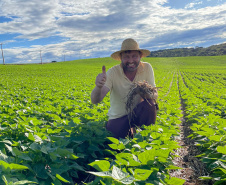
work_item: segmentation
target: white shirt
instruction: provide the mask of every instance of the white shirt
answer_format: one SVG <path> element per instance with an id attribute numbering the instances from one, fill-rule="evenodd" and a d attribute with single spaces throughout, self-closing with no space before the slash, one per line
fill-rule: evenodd
<path id="1" fill-rule="evenodd" d="M 109 120 L 118 118 L 128 114 L 126 110 L 126 108 L 127 96 L 133 83 L 141 81 L 141 82 L 146 81 L 155 88 L 156 84 L 155 86 L 154 72 L 152 66 L 148 63 L 144 62 L 140 62 L 136 75 L 132 83 L 126 76 L 121 65 L 121 64 L 114 66 L 107 71 L 107 79 L 105 85 L 107 87 L 110 89 L 110 108 L 108 112 Z M 134 100 L 134 104 L 133 107 L 134 107 L 141 101 L 141 97 L 140 96 L 136 96 Z"/>

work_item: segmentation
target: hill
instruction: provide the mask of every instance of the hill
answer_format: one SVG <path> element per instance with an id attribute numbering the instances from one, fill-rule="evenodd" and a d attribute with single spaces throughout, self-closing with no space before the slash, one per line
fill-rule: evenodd
<path id="1" fill-rule="evenodd" d="M 214 45 L 213 45 L 209 47 L 205 48 L 201 47 L 189 48 L 181 48 L 169 49 L 153 51 L 151 53 L 148 57 L 178 57 L 195 56 L 211 56 L 226 55 L 226 43 L 222 43 L 224 44 Z"/>

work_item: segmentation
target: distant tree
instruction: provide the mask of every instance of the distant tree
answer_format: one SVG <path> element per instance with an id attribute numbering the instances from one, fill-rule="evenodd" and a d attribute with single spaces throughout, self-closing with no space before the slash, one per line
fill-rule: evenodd
<path id="1" fill-rule="evenodd" d="M 176 57 L 193 56 L 213 56 L 222 55 L 226 55 L 226 43 L 222 43 L 224 44 L 215 45 L 205 48 L 196 46 L 195 48 L 181 48 L 169 49 L 154 51 L 153 50 L 149 56 L 150 57 Z"/>

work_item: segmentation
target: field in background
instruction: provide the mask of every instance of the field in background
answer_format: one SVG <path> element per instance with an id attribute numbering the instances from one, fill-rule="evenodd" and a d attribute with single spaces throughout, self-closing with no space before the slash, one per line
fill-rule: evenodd
<path id="1" fill-rule="evenodd" d="M 101 72 L 101 68 L 104 64 L 107 69 L 119 63 L 109 58 L 90 59 L 40 65 L 0 65 L 0 184 L 15 184 L 19 181 L 23 184 L 33 183 L 44 184 L 59 184 L 89 182 L 93 184 L 101 182 L 112 184 L 139 184 L 146 183 L 155 184 L 159 183 L 166 184 L 183 184 L 185 180 L 169 177 L 169 170 L 178 168 L 171 163 L 174 156 L 173 151 L 180 147 L 175 140 L 179 132 L 179 125 L 183 116 L 193 132 L 191 136 L 194 140 L 200 151 L 199 157 L 206 165 L 208 172 L 202 179 L 209 179 L 220 184 L 226 183 L 226 127 L 225 117 L 226 97 L 225 93 L 226 79 L 226 56 L 208 57 L 143 58 L 145 62 L 150 62 L 154 70 L 156 85 L 161 88 L 159 92 L 159 111 L 156 125 L 148 127 L 138 133 L 135 138 L 121 141 L 113 139 L 104 127 L 107 120 L 106 114 L 109 107 L 109 95 L 98 106 L 90 103 L 90 94 L 94 86 L 96 75 Z M 180 109 L 183 103 L 184 109 L 183 115 Z M 98 177 L 94 180 L 93 174 Z"/>

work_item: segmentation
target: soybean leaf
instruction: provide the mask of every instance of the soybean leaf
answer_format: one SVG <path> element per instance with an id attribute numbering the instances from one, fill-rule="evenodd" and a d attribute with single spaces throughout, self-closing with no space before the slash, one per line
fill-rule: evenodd
<path id="1" fill-rule="evenodd" d="M 129 174 L 123 171 L 119 168 L 114 165 L 113 168 L 112 173 L 112 177 L 115 179 L 119 180 L 127 177 Z"/>
<path id="2" fill-rule="evenodd" d="M 147 165 L 149 161 L 150 163 L 152 161 L 153 162 L 155 158 L 156 152 L 156 150 L 154 149 L 150 149 L 152 150 L 148 150 L 139 154 L 138 157 L 138 158 L 141 162 L 142 164 Z"/>
<path id="3" fill-rule="evenodd" d="M 134 174 L 134 178 L 137 180 L 145 181 L 151 174 L 153 171 L 153 170 L 138 169 L 135 169 Z"/>
<path id="4" fill-rule="evenodd" d="M 225 175 L 226 173 L 226 169 L 222 168 L 217 168 L 214 170 L 218 169 L 221 170 Z"/>
<path id="5" fill-rule="evenodd" d="M 113 137 L 107 137 L 112 143 L 119 144 L 119 140 Z"/>
<path id="6" fill-rule="evenodd" d="M 18 185 L 31 184 L 39 184 L 37 182 L 25 180 L 21 180 L 23 181 L 18 181 L 13 183 L 13 185 Z"/>
<path id="7" fill-rule="evenodd" d="M 46 171 L 45 166 L 44 164 L 35 164 L 33 168 L 33 170 L 38 177 L 42 179 L 47 179 L 48 177 L 48 175 Z"/>
<path id="8" fill-rule="evenodd" d="M 109 147 L 115 150 L 121 150 L 125 149 L 125 145 L 124 147 L 123 143 L 119 143 L 121 144 L 109 144 Z"/>
<path id="9" fill-rule="evenodd" d="M 89 164 L 91 166 L 95 168 L 96 170 L 101 171 L 108 171 L 110 167 L 110 163 L 108 161 L 104 160 L 97 160 Z"/>
<path id="10" fill-rule="evenodd" d="M 202 176 L 198 178 L 205 180 L 209 180 L 213 178 L 212 177 L 206 176 Z"/>
<path id="11" fill-rule="evenodd" d="M 112 173 L 108 171 L 102 172 L 97 172 L 87 171 L 87 172 L 100 177 L 112 177 Z"/>
<path id="12" fill-rule="evenodd" d="M 120 182 L 124 184 L 130 184 L 134 181 L 134 177 L 130 176 L 129 175 L 129 174 L 123 171 L 117 167 L 115 166 L 113 166 L 112 175 L 113 179 L 115 179 L 115 180 Z"/>
<path id="13" fill-rule="evenodd" d="M 224 154 L 226 154 L 226 146 L 218 146 L 217 149 L 218 152 Z"/>
<path id="14" fill-rule="evenodd" d="M 184 184 L 186 180 L 177 178 L 176 177 L 172 177 L 172 178 L 168 180 L 169 179 L 165 179 L 166 183 L 169 185 L 183 185 Z"/>
<path id="15" fill-rule="evenodd" d="M 166 168 L 164 169 L 170 170 L 183 169 L 183 168 L 172 165 L 170 165 Z"/>
<path id="16" fill-rule="evenodd" d="M 3 166 L 4 169 L 7 169 L 8 168 L 12 170 L 24 170 L 29 168 L 26 166 L 13 163 L 9 164 L 7 162 L 0 160 L 0 165 Z"/>
<path id="17" fill-rule="evenodd" d="M 136 156 L 130 153 L 120 153 L 116 155 L 116 159 L 122 164 L 129 166 L 138 166 L 142 164 L 134 157 Z M 135 159 L 137 160 L 134 160 Z"/>
<path id="18" fill-rule="evenodd" d="M 56 177 L 60 180 L 66 183 L 70 183 L 70 182 L 58 174 L 56 174 Z"/>

